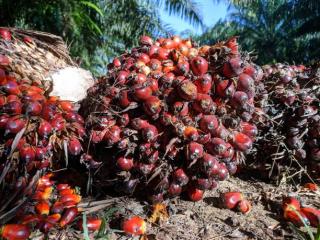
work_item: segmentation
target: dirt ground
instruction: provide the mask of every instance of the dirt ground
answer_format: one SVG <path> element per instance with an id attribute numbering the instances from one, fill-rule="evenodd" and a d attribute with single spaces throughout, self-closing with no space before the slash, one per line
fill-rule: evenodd
<path id="1" fill-rule="evenodd" d="M 298 198 L 305 205 L 319 207 L 320 203 L 320 194 L 302 190 L 301 188 L 288 185 L 277 186 L 258 181 L 253 179 L 245 180 L 233 177 L 226 181 L 220 183 L 219 187 L 216 191 L 206 192 L 204 200 L 196 203 L 179 199 L 171 200 L 169 211 L 170 216 L 168 221 L 155 225 L 148 229 L 147 239 L 152 240 L 176 240 L 184 239 L 189 240 L 238 239 L 257 239 L 261 240 L 274 239 L 295 239 L 296 234 L 291 231 L 287 224 L 283 220 L 281 210 L 282 197 L 289 194 Z M 250 199 L 253 205 L 252 211 L 246 215 L 219 207 L 219 194 L 226 191 L 241 191 Z M 126 208 L 134 214 L 145 216 L 147 207 L 144 203 L 139 203 L 133 199 L 128 199 L 126 202 Z M 129 239 L 126 237 L 115 234 L 111 239 Z"/>
<path id="2" fill-rule="evenodd" d="M 233 177 L 225 181 L 221 182 L 217 190 L 206 192 L 203 200 L 198 202 L 193 202 L 181 199 L 172 199 L 166 203 L 168 207 L 169 220 L 155 224 L 148 224 L 148 229 L 146 238 L 131 238 L 125 235 L 120 231 L 115 229 L 120 229 L 117 222 L 113 228 L 111 219 L 111 229 L 108 237 L 98 238 L 101 240 L 125 240 L 129 239 L 138 240 L 193 240 L 248 239 L 257 239 L 261 240 L 276 239 L 297 239 L 297 234 L 292 231 L 282 217 L 281 208 L 282 197 L 289 195 L 297 197 L 303 205 L 320 208 L 320 193 L 303 190 L 300 186 L 296 186 L 283 184 L 278 186 L 259 181 L 255 179 L 245 179 L 237 177 Z M 230 210 L 221 208 L 219 201 L 220 192 L 237 191 L 243 192 L 248 199 L 252 202 L 253 207 L 250 213 L 246 215 Z M 113 198 L 114 206 L 123 216 L 132 214 L 141 216 L 147 219 L 151 213 L 150 205 L 145 202 L 140 202 L 133 198 L 124 197 L 126 198 Z M 82 232 L 64 230 L 57 235 L 53 234 L 51 239 L 75 239 L 82 238 Z M 107 212 L 110 206 L 100 211 L 100 213 Z M 92 239 L 96 239 L 92 235 Z"/>

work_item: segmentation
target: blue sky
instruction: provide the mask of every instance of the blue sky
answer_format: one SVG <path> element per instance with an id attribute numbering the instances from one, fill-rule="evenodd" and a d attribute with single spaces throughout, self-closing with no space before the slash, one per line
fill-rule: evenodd
<path id="1" fill-rule="evenodd" d="M 217 1 L 211 0 L 198 0 L 199 4 L 199 8 L 201 12 L 206 26 L 212 26 L 220 19 L 224 19 L 227 14 L 228 4 L 227 6 L 226 1 L 220 1 L 218 4 Z M 176 16 L 170 15 L 162 9 L 160 10 L 161 18 L 164 23 L 170 24 L 170 26 L 177 32 L 175 33 L 180 33 L 186 30 L 191 30 L 196 33 L 200 34 L 203 31 L 199 28 L 195 28 L 191 25 Z"/>

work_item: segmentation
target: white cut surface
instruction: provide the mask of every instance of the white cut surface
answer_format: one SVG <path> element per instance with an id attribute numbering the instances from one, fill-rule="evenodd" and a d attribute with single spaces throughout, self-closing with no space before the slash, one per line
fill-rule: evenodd
<path id="1" fill-rule="evenodd" d="M 49 94 L 52 96 L 57 96 L 64 100 L 70 100 L 68 101 L 78 102 L 85 98 L 87 94 L 87 89 L 94 84 L 94 80 L 92 74 L 88 71 L 81 68 L 73 67 L 68 67 L 55 72 L 51 76 L 53 83 L 53 91 Z"/>

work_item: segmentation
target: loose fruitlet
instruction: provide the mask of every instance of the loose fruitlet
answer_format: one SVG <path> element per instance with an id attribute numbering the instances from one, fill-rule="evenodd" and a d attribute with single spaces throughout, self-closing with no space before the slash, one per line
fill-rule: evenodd
<path id="1" fill-rule="evenodd" d="M 30 231 L 28 227 L 26 225 L 18 224 L 8 224 L 4 226 L 0 229 L 1 237 L 2 237 L 7 240 L 24 240 L 28 239 L 30 235 Z"/>
<path id="2" fill-rule="evenodd" d="M 236 172 L 238 164 L 250 150 L 258 133 L 253 120 L 255 87 L 255 66 L 245 53 L 239 52 L 236 37 L 212 46 L 197 47 L 190 39 L 184 40 L 177 36 L 154 40 L 144 35 L 140 40 L 140 46 L 115 58 L 108 68 L 108 73 L 97 81 L 82 104 L 80 111 L 85 120 L 94 157 L 100 164 L 95 175 L 96 182 L 108 182 L 117 190 L 126 194 L 141 194 L 154 203 L 169 197 L 175 197 L 186 192 L 195 201 L 202 199 L 204 192 L 217 187 L 217 181 L 222 181 Z M 227 115 L 232 120 L 230 125 L 225 119 Z M 246 66 L 246 73 L 242 73 Z"/>
<path id="3" fill-rule="evenodd" d="M 239 203 L 239 202 L 243 200 L 244 198 L 243 194 L 240 192 L 226 192 L 228 193 L 223 193 L 221 196 L 222 205 L 226 208 L 229 209 L 234 209 Z"/>
<path id="4" fill-rule="evenodd" d="M 123 224 L 122 228 L 125 233 L 128 234 L 136 236 L 137 235 L 141 235 L 145 234 L 147 229 L 147 225 L 146 223 L 141 217 L 137 216 L 133 216 L 133 217 L 126 219 L 123 223 Z"/>

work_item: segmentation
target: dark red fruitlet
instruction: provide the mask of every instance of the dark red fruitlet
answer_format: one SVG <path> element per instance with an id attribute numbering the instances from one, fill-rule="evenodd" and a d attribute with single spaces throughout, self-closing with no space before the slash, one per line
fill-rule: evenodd
<path id="1" fill-rule="evenodd" d="M 68 143 L 68 150 L 70 154 L 75 156 L 80 154 L 80 153 L 82 149 L 81 144 L 79 140 L 76 138 L 74 137 L 70 139 Z"/>
<path id="2" fill-rule="evenodd" d="M 190 189 L 188 189 L 188 195 L 190 200 L 195 202 L 198 201 L 202 200 L 204 192 L 202 192 L 204 191 L 194 187 L 190 187 Z"/>

